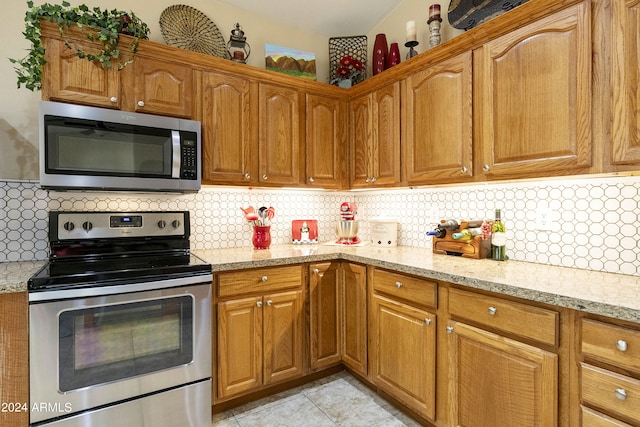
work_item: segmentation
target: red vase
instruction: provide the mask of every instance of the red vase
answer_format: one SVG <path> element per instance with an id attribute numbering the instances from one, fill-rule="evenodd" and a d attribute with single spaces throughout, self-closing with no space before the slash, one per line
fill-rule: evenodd
<path id="1" fill-rule="evenodd" d="M 391 43 L 388 54 L 387 59 L 386 65 L 386 69 L 390 68 L 400 63 L 401 61 L 399 48 L 398 43 Z"/>
<path id="2" fill-rule="evenodd" d="M 376 35 L 374 43 L 372 59 L 373 61 L 372 70 L 372 74 L 375 75 L 385 70 L 388 52 L 388 47 L 386 37 L 386 35 L 382 33 Z"/>
<path id="3" fill-rule="evenodd" d="M 254 226 L 253 229 L 252 242 L 254 249 L 269 249 L 271 242 L 270 226 Z"/>

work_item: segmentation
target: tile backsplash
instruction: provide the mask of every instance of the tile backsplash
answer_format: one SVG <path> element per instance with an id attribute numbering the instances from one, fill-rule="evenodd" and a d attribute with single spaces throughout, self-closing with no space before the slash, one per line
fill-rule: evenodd
<path id="1" fill-rule="evenodd" d="M 510 258 L 523 261 L 640 276 L 640 177 L 587 177 L 585 178 L 506 183 L 494 183 L 353 192 L 332 192 L 312 190 L 227 188 L 205 187 L 197 194 L 178 195 L 164 194 L 76 193 L 42 191 L 35 182 L 16 182 L 0 181 L 0 261 L 42 260 L 47 258 L 48 210 L 125 211 L 158 210 L 189 210 L 191 214 L 192 249 L 250 247 L 251 227 L 244 219 L 240 207 L 273 206 L 276 213 L 272 226 L 273 244 L 291 243 L 291 221 L 297 219 L 317 219 L 320 243 L 335 240 L 334 228 L 342 201 L 355 201 L 359 207 L 360 237 L 365 241 L 369 236 L 368 220 L 374 217 L 392 218 L 399 222 L 398 239 L 400 245 L 419 247 L 431 251 L 431 238 L 424 233 L 442 218 L 463 219 L 493 218 L 494 208 L 501 208 L 508 238 L 507 251 Z M 542 214 L 551 214 L 550 222 L 543 226 L 539 221 Z"/>

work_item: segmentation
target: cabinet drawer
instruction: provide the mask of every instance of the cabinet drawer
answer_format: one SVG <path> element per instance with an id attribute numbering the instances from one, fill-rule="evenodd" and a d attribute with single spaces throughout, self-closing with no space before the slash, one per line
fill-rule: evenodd
<path id="1" fill-rule="evenodd" d="M 638 331 L 593 320 L 587 319 L 582 319 L 582 326 L 581 351 L 586 355 L 592 356 L 600 360 L 611 363 L 618 367 L 632 370 L 640 372 L 640 331 Z"/>
<path id="2" fill-rule="evenodd" d="M 299 287 L 302 285 L 302 268 L 300 265 L 292 266 L 265 268 L 224 273 L 218 274 L 218 296 L 222 297 L 261 292 L 261 293 L 284 289 Z"/>
<path id="3" fill-rule="evenodd" d="M 584 403 L 601 409 L 605 411 L 610 411 L 614 414 L 618 414 L 629 418 L 635 422 L 640 422 L 640 381 L 632 378 L 586 364 L 581 364 L 581 398 Z"/>
<path id="4" fill-rule="evenodd" d="M 412 303 L 430 307 L 436 307 L 437 283 L 404 275 L 376 269 L 374 272 L 373 287 L 375 291 L 403 299 Z"/>
<path id="5" fill-rule="evenodd" d="M 586 407 L 582 406 L 581 409 L 582 427 L 633 427 L 628 424 L 607 416 L 603 414 Z"/>
<path id="6" fill-rule="evenodd" d="M 500 330 L 512 333 L 550 345 L 557 345 L 558 313 L 556 312 L 502 299 L 454 289 L 449 290 L 449 312 L 453 315 L 489 326 Z"/>

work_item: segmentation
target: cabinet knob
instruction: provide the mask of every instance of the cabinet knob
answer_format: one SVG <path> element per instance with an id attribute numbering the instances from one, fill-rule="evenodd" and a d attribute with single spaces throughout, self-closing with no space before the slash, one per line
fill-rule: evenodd
<path id="1" fill-rule="evenodd" d="M 616 348 L 621 351 L 627 351 L 628 346 L 626 341 L 622 340 L 618 340 L 616 344 Z"/>
<path id="2" fill-rule="evenodd" d="M 376 177 L 372 177 L 371 180 L 372 183 L 374 183 L 378 180 L 377 179 Z"/>
<path id="3" fill-rule="evenodd" d="M 315 181 L 313 177 L 310 177 L 309 180 L 310 183 L 313 183 Z"/>
<path id="4" fill-rule="evenodd" d="M 257 307 L 262 307 L 262 305 L 263 305 L 261 301 L 259 301 L 256 303 Z"/>
<path id="5" fill-rule="evenodd" d="M 626 390 L 620 388 L 616 388 L 618 389 L 615 389 L 615 395 L 618 399 L 623 400 L 624 400 L 628 397 L 627 396 Z"/>
<path id="6" fill-rule="evenodd" d="M 247 180 L 248 180 L 252 177 L 251 176 L 248 172 L 244 174 L 244 178 Z"/>
<path id="7" fill-rule="evenodd" d="M 138 101 L 137 104 L 140 107 L 144 107 L 145 105 L 144 101 Z"/>
<path id="8" fill-rule="evenodd" d="M 468 172 L 468 168 L 465 166 L 464 165 L 461 169 L 461 173 L 463 173 L 463 174 Z"/>
<path id="9" fill-rule="evenodd" d="M 495 307 L 489 307 L 488 309 L 488 313 L 493 316 L 494 315 L 496 314 L 497 310 Z"/>
<path id="10" fill-rule="evenodd" d="M 492 168 L 487 164 L 486 163 L 483 167 L 483 169 L 486 173 L 487 172 Z"/>
<path id="11" fill-rule="evenodd" d="M 265 275 L 266 276 L 262 276 L 261 279 L 262 282 L 266 282 L 268 279 L 269 278 Z"/>
<path id="12" fill-rule="evenodd" d="M 267 304 L 268 306 L 272 306 L 273 302 L 272 304 L 272 300 L 267 300 Z"/>
<path id="13" fill-rule="evenodd" d="M 365 180 L 366 183 L 369 183 L 371 180 L 371 178 L 367 177 Z"/>
<path id="14" fill-rule="evenodd" d="M 397 288 L 401 288 L 402 286 L 402 282 L 399 281 L 398 280 L 395 284 Z"/>
<path id="15" fill-rule="evenodd" d="M 262 177 L 263 180 L 267 180 L 268 178 L 269 177 L 265 174 L 263 174 Z"/>
<path id="16" fill-rule="evenodd" d="M 313 271 L 314 274 L 318 274 L 319 273 L 319 269 L 315 268 Z"/>
<path id="17" fill-rule="evenodd" d="M 428 325 L 430 325 L 432 321 L 431 319 L 427 318 L 425 320 L 425 324 Z"/>
<path id="18" fill-rule="evenodd" d="M 117 97 L 111 97 L 110 100 L 111 103 L 117 103 L 118 99 Z"/>
<path id="19" fill-rule="evenodd" d="M 446 328 L 446 332 L 449 334 L 453 333 L 454 329 L 452 326 L 447 326 Z"/>

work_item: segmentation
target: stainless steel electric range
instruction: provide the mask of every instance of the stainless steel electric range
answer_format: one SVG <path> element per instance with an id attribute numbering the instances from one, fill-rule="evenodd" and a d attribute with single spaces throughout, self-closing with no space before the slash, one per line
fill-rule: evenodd
<path id="1" fill-rule="evenodd" d="M 211 266 L 190 253 L 190 212 L 51 212 L 49 216 L 50 257 L 48 263 L 29 280 L 30 405 L 30 422 L 32 426 L 69 427 L 73 426 L 166 427 L 199 427 L 211 424 Z"/>

